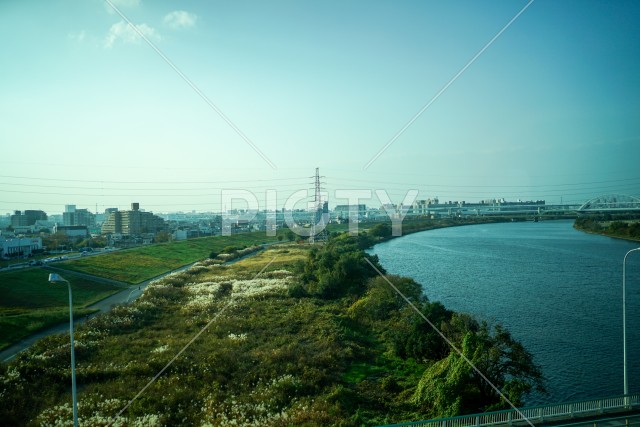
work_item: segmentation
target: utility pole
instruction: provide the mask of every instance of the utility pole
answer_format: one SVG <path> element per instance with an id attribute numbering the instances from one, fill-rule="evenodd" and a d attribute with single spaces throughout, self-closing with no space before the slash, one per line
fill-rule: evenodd
<path id="1" fill-rule="evenodd" d="M 321 193 L 321 185 L 319 172 L 319 168 L 316 167 L 314 184 L 315 190 L 313 209 L 314 215 L 311 230 L 311 234 L 309 237 L 309 243 L 313 244 L 322 241 L 326 241 L 328 237 L 326 227 L 328 220 L 328 210 L 326 213 L 324 208 L 325 206 L 322 200 Z M 319 231 L 315 230 L 319 222 L 322 229 Z"/>

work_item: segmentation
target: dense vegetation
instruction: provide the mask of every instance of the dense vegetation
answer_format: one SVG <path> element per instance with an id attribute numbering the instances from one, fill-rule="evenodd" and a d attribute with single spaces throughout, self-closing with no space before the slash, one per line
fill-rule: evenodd
<path id="1" fill-rule="evenodd" d="M 139 300 L 92 319 L 77 331 L 76 351 L 81 423 L 85 425 L 106 425 L 202 328 L 207 328 L 146 391 L 115 419 L 114 425 L 372 425 L 503 408 L 507 405 L 448 344 L 372 269 L 366 259 L 382 270 L 376 259 L 362 250 L 388 233 L 383 225 L 361 237 L 336 236 L 323 246 L 311 248 L 294 244 L 268 250 L 227 267 L 206 259 L 183 273 L 171 275 L 150 285 Z M 541 387 L 541 374 L 528 352 L 500 327 L 480 323 L 466 315 L 454 313 L 423 295 L 421 286 L 408 278 L 388 277 L 513 403 L 520 404 L 528 391 Z M 51 425 L 71 418 L 68 336 L 50 336 L 18 356 L 15 362 L 0 368 L 0 418 L 7 424 Z"/>
<path id="2" fill-rule="evenodd" d="M 604 215 L 600 216 L 588 216 L 577 218 L 574 224 L 575 228 L 583 231 L 606 235 L 612 237 L 634 240 L 640 240 L 640 219 L 634 219 L 612 218 L 611 215 Z"/>

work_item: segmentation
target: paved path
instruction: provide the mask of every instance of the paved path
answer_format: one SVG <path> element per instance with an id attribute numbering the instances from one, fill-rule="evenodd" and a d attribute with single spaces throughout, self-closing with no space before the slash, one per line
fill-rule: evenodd
<path id="1" fill-rule="evenodd" d="M 71 274 L 91 280 L 110 284 L 124 288 L 122 291 L 105 298 L 87 307 L 91 309 L 98 309 L 98 311 L 90 315 L 80 318 L 74 319 L 74 326 L 83 323 L 90 318 L 95 316 L 101 313 L 109 311 L 113 305 L 131 302 L 138 298 L 143 292 L 147 285 L 151 282 L 173 273 L 183 271 L 194 265 L 197 261 L 144 281 L 136 285 L 132 285 L 114 280 L 92 275 L 50 266 L 42 267 L 45 269 L 66 274 Z M 0 361 L 5 363 L 13 359 L 17 354 L 35 343 L 39 339 L 52 334 L 68 332 L 69 328 L 68 321 L 33 334 L 17 343 L 1 351 L 0 352 Z M 256 255 L 262 251 L 262 249 L 224 263 L 226 265 L 232 264 L 246 258 Z M 261 246 L 270 246 L 281 242 L 275 242 Z"/>
<path id="2" fill-rule="evenodd" d="M 112 284 L 125 289 L 86 307 L 90 309 L 97 309 L 98 311 L 88 316 L 84 316 L 80 318 L 74 318 L 74 325 L 78 325 L 99 314 L 110 310 L 115 305 L 133 301 L 141 295 L 148 284 L 152 281 L 173 273 L 185 270 L 195 264 L 195 262 L 151 278 L 137 285 L 131 285 L 113 280 L 91 275 L 49 266 L 45 267 L 45 269 L 66 274 L 71 274 L 92 280 Z M 0 361 L 7 362 L 13 359 L 17 354 L 35 343 L 39 339 L 52 334 L 65 333 L 69 331 L 69 323 L 65 322 L 31 335 L 17 343 L 1 351 L 0 352 Z"/>

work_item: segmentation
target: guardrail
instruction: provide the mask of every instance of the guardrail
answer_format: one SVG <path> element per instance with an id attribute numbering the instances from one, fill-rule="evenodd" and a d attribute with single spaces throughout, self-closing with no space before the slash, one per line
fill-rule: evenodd
<path id="1" fill-rule="evenodd" d="M 520 426 L 573 419 L 597 416 L 605 414 L 640 409 L 640 394 L 628 394 L 630 395 L 548 405 L 524 408 L 516 410 L 514 409 L 444 418 L 411 422 L 389 425 L 386 427 L 416 426 L 439 427 L 477 427 Z"/>

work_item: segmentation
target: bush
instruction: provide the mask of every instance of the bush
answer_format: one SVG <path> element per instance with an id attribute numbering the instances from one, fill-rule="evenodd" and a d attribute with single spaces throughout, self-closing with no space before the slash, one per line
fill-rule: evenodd
<path id="1" fill-rule="evenodd" d="M 388 223 L 381 223 L 376 225 L 370 229 L 370 234 L 374 237 L 382 238 L 386 238 L 390 237 L 392 233 L 392 229 L 390 224 Z"/>
<path id="2" fill-rule="evenodd" d="M 331 240 L 324 246 L 320 248 L 312 248 L 302 270 L 302 279 L 308 292 L 326 299 L 333 299 L 342 297 L 346 295 L 360 295 L 366 288 L 366 280 L 377 275 L 376 271 L 368 264 L 367 259 L 383 271 L 382 267 L 378 263 L 377 256 L 371 256 L 365 253 L 360 246 L 363 241 L 358 237 L 344 235 Z"/>
<path id="3" fill-rule="evenodd" d="M 234 255 L 238 252 L 246 248 L 246 246 L 234 246 L 230 245 L 223 248 L 221 251 L 222 254 L 229 254 Z"/>
<path id="4" fill-rule="evenodd" d="M 288 295 L 293 298 L 302 298 L 307 297 L 310 295 L 308 293 L 302 285 L 298 283 L 297 283 L 293 285 L 288 289 Z"/>

